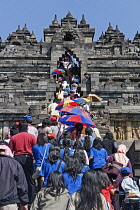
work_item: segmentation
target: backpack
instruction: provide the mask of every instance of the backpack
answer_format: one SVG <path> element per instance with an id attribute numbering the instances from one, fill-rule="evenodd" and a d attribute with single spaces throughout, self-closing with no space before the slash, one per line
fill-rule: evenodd
<path id="1" fill-rule="evenodd" d="M 111 163 L 108 163 L 102 167 L 102 170 L 106 173 L 108 174 L 109 178 L 111 178 L 116 179 L 119 174 L 121 169 L 123 166 L 124 165 L 116 161 L 112 161 Z M 112 155 L 113 157 L 115 156 L 113 155 Z"/>

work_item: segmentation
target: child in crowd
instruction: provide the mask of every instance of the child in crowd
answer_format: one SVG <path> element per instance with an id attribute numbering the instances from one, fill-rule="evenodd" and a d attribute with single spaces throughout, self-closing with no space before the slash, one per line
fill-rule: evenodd
<path id="1" fill-rule="evenodd" d="M 131 175 L 131 171 L 129 167 L 123 167 L 120 172 L 122 177 L 123 177 L 123 179 L 121 183 L 120 184 L 120 196 L 123 197 L 124 197 L 124 201 L 123 201 L 125 209 L 126 210 L 139 210 L 140 208 L 140 196 L 139 183 L 139 179 L 130 177 Z"/>
<path id="2" fill-rule="evenodd" d="M 74 146 L 75 151 L 79 150 L 83 150 L 85 159 L 86 160 L 85 163 L 87 165 L 89 165 L 89 161 L 88 157 L 87 152 L 83 149 L 81 141 L 75 141 Z"/>
<path id="3" fill-rule="evenodd" d="M 78 158 L 79 161 L 82 167 L 81 173 L 84 173 L 86 170 L 90 170 L 89 166 L 86 164 L 86 158 L 84 150 L 80 149 L 76 149 L 74 155 L 77 159 Z"/>
<path id="4" fill-rule="evenodd" d="M 65 167 L 65 163 L 64 161 L 60 159 L 60 148 L 58 146 L 52 145 L 50 148 L 50 153 L 48 159 L 45 161 L 44 162 L 39 175 L 41 176 L 41 183 L 44 187 L 47 186 L 48 180 L 48 178 L 51 172 L 54 171 L 64 172 Z"/>
<path id="5" fill-rule="evenodd" d="M 96 137 L 96 135 L 91 127 L 87 127 L 85 130 L 85 132 L 86 136 L 84 138 L 80 139 L 80 143 L 81 142 L 83 147 L 89 156 L 89 152 L 93 145 L 94 140 Z"/>
<path id="6" fill-rule="evenodd" d="M 63 142 L 63 147 L 65 148 L 61 149 L 60 150 L 60 157 L 65 160 L 68 156 L 73 156 L 74 154 L 74 149 L 70 148 L 72 147 L 72 140 L 69 138 L 65 138 Z"/>
<path id="7" fill-rule="evenodd" d="M 65 183 L 70 195 L 71 195 L 75 192 L 81 188 L 82 179 L 83 173 L 81 172 L 82 168 L 82 166 L 79 161 L 77 157 L 71 156 L 73 157 L 68 157 L 66 161 L 66 164 L 65 173 L 63 173 L 63 178 L 64 176 Z"/>
<path id="8" fill-rule="evenodd" d="M 89 160 L 92 160 L 92 164 L 91 168 L 93 169 L 97 169 L 95 170 L 101 169 L 103 165 L 105 165 L 108 158 L 108 155 L 105 149 L 103 149 L 101 139 L 99 138 L 95 138 L 93 143 L 93 147 L 90 149 L 89 156 Z"/>
<path id="9" fill-rule="evenodd" d="M 108 175 L 105 173 L 101 171 L 98 171 L 97 173 L 99 185 L 101 192 L 104 196 L 106 200 L 107 204 L 108 210 L 114 210 L 114 207 L 112 205 L 111 195 L 114 195 L 115 190 L 116 190 L 113 185 L 112 185 L 110 180 L 109 179 Z"/>
<path id="10" fill-rule="evenodd" d="M 42 188 L 40 192 L 37 194 L 35 199 L 32 205 L 30 210 L 43 210 L 48 209 L 55 210 L 57 209 L 66 210 L 68 201 L 69 200 L 69 196 L 68 191 L 65 186 L 64 179 L 61 173 L 57 171 L 53 171 L 50 175 L 48 180 L 48 184 L 47 187 Z"/>

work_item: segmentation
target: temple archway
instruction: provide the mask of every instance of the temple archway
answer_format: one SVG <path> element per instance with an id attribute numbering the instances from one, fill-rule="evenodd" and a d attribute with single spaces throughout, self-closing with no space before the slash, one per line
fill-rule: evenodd
<path id="1" fill-rule="evenodd" d="M 67 67 L 63 64 L 65 61 L 68 62 L 70 63 L 68 64 L 67 65 L 68 70 L 73 74 L 71 75 L 78 75 L 79 77 L 79 81 L 80 79 L 79 84 L 81 81 L 81 61 L 78 60 L 80 59 L 76 56 L 77 55 L 73 53 L 73 50 L 72 52 L 70 49 L 66 50 L 64 54 L 63 53 L 61 57 L 59 57 L 59 61 L 57 62 L 57 66 L 58 68 L 62 68 L 67 69 L 64 67 Z M 68 74 L 68 71 L 67 70 L 66 70 L 66 74 Z"/>

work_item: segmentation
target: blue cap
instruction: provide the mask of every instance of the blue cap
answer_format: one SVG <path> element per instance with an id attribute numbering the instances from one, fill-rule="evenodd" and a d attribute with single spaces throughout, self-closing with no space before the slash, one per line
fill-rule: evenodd
<path id="1" fill-rule="evenodd" d="M 128 167 L 123 167 L 120 171 L 121 174 L 127 173 L 130 174 L 131 172 L 130 168 Z"/>
<path id="2" fill-rule="evenodd" d="M 24 119 L 27 120 L 32 120 L 32 117 L 30 116 L 25 116 Z"/>

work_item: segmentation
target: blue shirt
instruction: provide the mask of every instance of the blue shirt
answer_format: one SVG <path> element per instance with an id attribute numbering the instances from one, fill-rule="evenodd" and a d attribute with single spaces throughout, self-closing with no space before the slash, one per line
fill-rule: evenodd
<path id="1" fill-rule="evenodd" d="M 106 160 L 108 157 L 107 151 L 106 150 L 102 148 L 99 150 L 96 149 L 92 147 L 90 150 L 89 155 L 89 157 L 93 157 L 92 164 L 92 169 L 101 168 L 102 168 L 102 166 L 106 164 Z"/>
<path id="2" fill-rule="evenodd" d="M 72 194 L 80 189 L 81 189 L 82 184 L 82 180 L 83 174 L 81 173 L 77 175 L 76 179 L 74 179 L 67 173 L 63 173 L 63 175 L 66 187 L 68 190 L 70 195 L 72 195 Z"/>
<path id="3" fill-rule="evenodd" d="M 64 138 L 63 140 L 62 138 L 59 142 L 60 145 L 63 145 Z M 73 139 L 72 142 L 72 147 L 74 145 L 75 141 Z"/>
<path id="4" fill-rule="evenodd" d="M 90 170 L 89 166 L 88 165 L 84 165 L 81 171 L 81 173 L 84 173 L 85 171 Z"/>
<path id="5" fill-rule="evenodd" d="M 40 145 L 37 145 L 39 144 L 34 145 L 32 149 L 34 158 L 36 162 L 35 163 L 35 167 L 36 167 L 40 166 L 43 158 L 46 147 L 47 145 L 47 152 L 46 150 L 45 160 L 48 158 L 49 154 L 50 146 L 53 144 L 49 143 L 47 144 L 42 145 L 44 146 Z"/>
<path id="6" fill-rule="evenodd" d="M 64 149 L 60 149 L 60 156 L 63 160 L 64 159 L 65 151 L 65 147 Z M 69 156 L 74 156 L 74 152 L 75 152 L 73 149 L 69 148 Z"/>
<path id="7" fill-rule="evenodd" d="M 39 175 L 45 178 L 44 179 L 43 187 L 47 186 L 48 178 L 51 172 L 53 171 L 57 171 L 58 166 L 60 161 L 62 161 L 60 167 L 58 171 L 62 173 L 63 171 L 64 173 L 65 166 L 65 162 L 62 160 L 58 159 L 55 163 L 51 164 L 50 162 L 46 161 L 44 163 L 42 167 Z"/>

